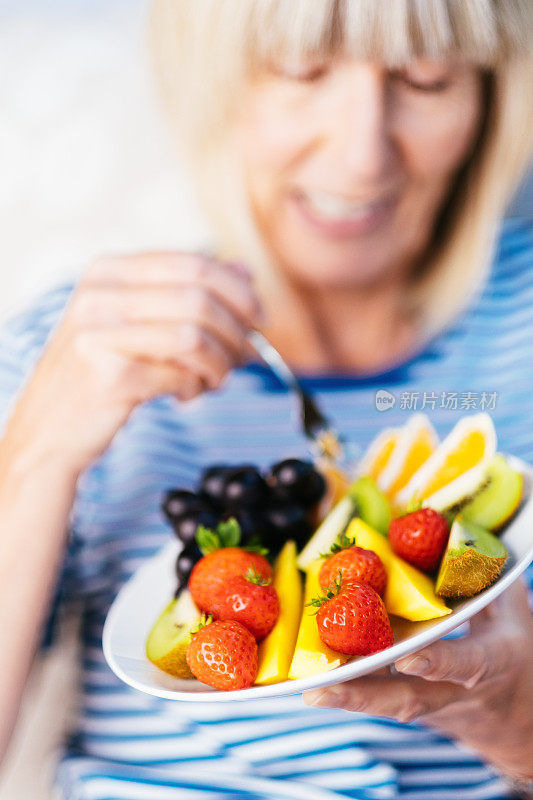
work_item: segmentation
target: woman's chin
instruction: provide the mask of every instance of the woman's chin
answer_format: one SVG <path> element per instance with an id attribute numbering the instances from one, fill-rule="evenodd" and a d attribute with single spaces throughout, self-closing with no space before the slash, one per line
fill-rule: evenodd
<path id="1" fill-rule="evenodd" d="M 277 263 L 300 284 L 324 288 L 353 290 L 362 289 L 389 280 L 397 267 L 401 236 L 395 231 L 390 207 L 377 209 L 376 214 L 354 223 L 348 235 L 348 224 L 339 228 L 309 224 L 295 204 L 287 204 L 278 218 L 277 230 L 273 231 L 273 249 Z"/>
<path id="2" fill-rule="evenodd" d="M 295 282 L 310 289 L 328 290 L 363 291 L 382 284 L 391 279 L 391 268 L 382 263 L 372 263 L 367 259 L 354 258 L 349 260 L 317 259 L 317 253 L 313 252 L 308 258 L 302 256 L 296 261 L 292 258 L 287 264 L 286 271 Z"/>

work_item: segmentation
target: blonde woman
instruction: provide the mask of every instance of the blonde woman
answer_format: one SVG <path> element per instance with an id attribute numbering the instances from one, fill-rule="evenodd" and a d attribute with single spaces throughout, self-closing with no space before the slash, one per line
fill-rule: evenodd
<path id="1" fill-rule="evenodd" d="M 386 0 L 156 0 L 153 10 L 153 42 L 160 79 L 180 146 L 187 155 L 211 230 L 211 258 L 182 252 L 103 257 L 89 268 L 79 286 L 58 290 L 6 327 L 2 335 L 0 385 L 5 424 L 0 449 L 0 743 L 6 748 L 33 653 L 63 605 L 75 597 L 84 603 L 81 707 L 57 775 L 61 797 L 87 800 L 239 797 L 284 798 L 503 798 L 526 793 L 533 776 L 533 622 L 523 585 L 516 585 L 472 624 L 468 636 L 440 642 L 396 664 L 396 674 L 380 674 L 306 696 L 306 703 L 345 710 L 308 709 L 299 697 L 251 704 L 184 707 L 135 693 L 115 678 L 102 660 L 101 630 L 109 604 L 126 578 L 170 537 L 159 510 L 161 494 L 169 486 L 194 484 L 203 466 L 223 461 L 269 465 L 283 456 L 305 454 L 305 444 L 291 422 L 288 398 L 265 368 L 248 360 L 247 331 L 261 327 L 348 437 L 364 446 L 383 425 L 404 423 L 407 413 L 400 402 L 384 417 L 375 408 L 375 390 L 385 388 L 398 397 L 491 397 L 502 448 L 533 461 L 531 348 L 533 344 L 533 243 L 531 227 L 519 221 L 500 224 L 506 204 L 531 155 L 532 5 L 526 0 Z M 465 409 L 438 401 L 430 415 L 446 431 Z"/>

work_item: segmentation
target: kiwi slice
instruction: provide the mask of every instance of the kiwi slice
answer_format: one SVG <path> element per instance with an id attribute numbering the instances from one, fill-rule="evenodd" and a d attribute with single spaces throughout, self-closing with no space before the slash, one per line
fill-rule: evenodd
<path id="1" fill-rule="evenodd" d="M 490 530 L 497 530 L 510 518 L 519 505 L 521 500 L 523 487 L 523 475 L 512 468 L 502 454 L 496 454 L 487 466 L 484 486 L 461 508 L 461 514 L 464 519 Z"/>
<path id="2" fill-rule="evenodd" d="M 368 525 L 387 537 L 391 518 L 391 508 L 388 500 L 372 478 L 364 476 L 360 478 L 350 487 L 349 494 L 354 504 L 355 508 L 353 515 L 361 519 Z"/>
<path id="3" fill-rule="evenodd" d="M 493 583 L 500 575 L 507 558 L 507 550 L 501 540 L 485 529 L 458 516 L 452 526 L 447 547 L 442 560 L 436 583 L 436 594 L 442 597 L 469 597 L 474 596 Z"/>
<path id="4" fill-rule="evenodd" d="M 322 554 L 328 552 L 331 546 L 344 531 L 352 518 L 354 513 L 354 505 L 348 493 L 342 498 L 338 502 L 320 524 L 299 555 L 297 561 L 299 569 L 306 571 L 310 564 L 316 559 L 321 558 Z"/>
<path id="5" fill-rule="evenodd" d="M 149 660 L 160 669 L 173 676 L 184 679 L 194 678 L 186 662 L 186 653 L 191 640 L 192 632 L 198 624 L 201 615 L 188 590 L 186 588 L 177 598 L 171 601 L 158 618 L 150 632 L 146 642 L 146 654 Z"/>
<path id="6" fill-rule="evenodd" d="M 351 519 L 357 517 L 361 519 L 369 526 L 386 536 L 388 532 L 391 516 L 391 510 L 388 500 L 371 478 L 365 476 L 358 479 L 352 484 L 347 493 L 334 507 L 324 519 L 299 555 L 297 561 L 299 568 L 306 571 L 312 561 L 321 557 L 324 553 L 328 552 L 331 546 L 346 529 Z"/>

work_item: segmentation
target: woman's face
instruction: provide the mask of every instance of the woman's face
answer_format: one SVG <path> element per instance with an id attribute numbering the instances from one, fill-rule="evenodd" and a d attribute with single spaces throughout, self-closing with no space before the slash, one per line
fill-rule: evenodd
<path id="1" fill-rule="evenodd" d="M 295 279 L 310 286 L 346 288 L 367 286 L 405 274 L 430 241 L 434 222 L 456 172 L 466 158 L 478 131 L 481 106 L 481 82 L 478 70 L 466 64 L 420 61 L 396 72 L 368 63 L 339 58 L 328 63 L 281 63 L 251 83 L 241 103 L 236 132 L 253 213 L 261 233 L 278 264 Z"/>

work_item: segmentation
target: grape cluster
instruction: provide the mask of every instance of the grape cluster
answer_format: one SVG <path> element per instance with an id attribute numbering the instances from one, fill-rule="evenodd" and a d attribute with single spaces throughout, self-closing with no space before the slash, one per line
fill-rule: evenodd
<path id="1" fill-rule="evenodd" d="M 300 547 L 306 542 L 312 531 L 312 511 L 325 493 L 326 481 L 311 462 L 294 459 L 287 459 L 275 464 L 265 476 L 256 467 L 247 464 L 236 466 L 218 465 L 207 468 L 203 473 L 196 492 L 180 489 L 168 491 L 164 499 L 163 510 L 183 546 L 175 566 L 180 586 L 186 585 L 193 567 L 202 555 L 195 538 L 199 525 L 214 529 L 220 521 L 233 517 L 239 522 L 242 536 L 241 542 L 243 546 L 257 540 L 275 554 L 288 539 L 295 539 Z"/>

